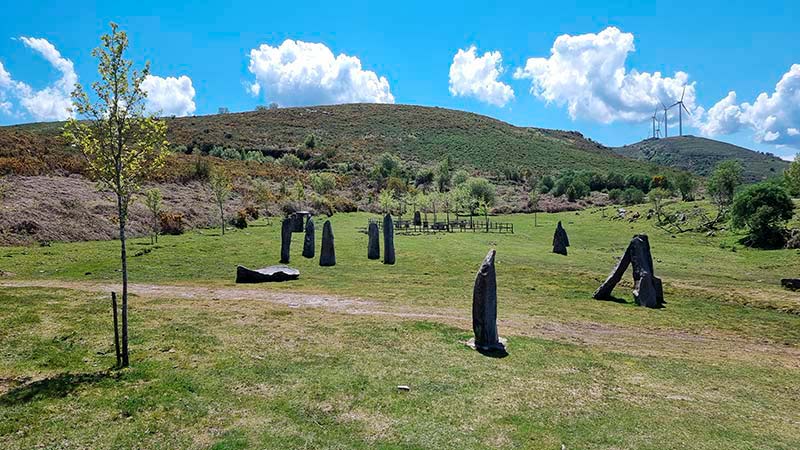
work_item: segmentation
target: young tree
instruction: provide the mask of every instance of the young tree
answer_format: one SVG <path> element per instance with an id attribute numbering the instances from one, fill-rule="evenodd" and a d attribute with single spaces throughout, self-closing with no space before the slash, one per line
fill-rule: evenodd
<path id="1" fill-rule="evenodd" d="M 708 180 L 707 188 L 718 208 L 718 212 L 716 221 L 722 218 L 726 215 L 728 206 L 732 203 L 736 189 L 742 182 L 742 178 L 743 168 L 740 162 L 736 160 L 727 160 L 719 163 Z"/>
<path id="2" fill-rule="evenodd" d="M 160 190 L 156 188 L 146 190 L 145 197 L 145 203 L 152 216 L 152 228 L 153 233 L 151 236 L 151 244 L 157 243 L 159 230 L 159 217 L 161 212 L 162 198 Z"/>
<path id="3" fill-rule="evenodd" d="M 396 203 L 394 197 L 393 191 L 386 189 L 382 189 L 379 194 L 378 199 L 381 209 L 384 214 L 390 214 Z"/>
<path id="4" fill-rule="evenodd" d="M 224 237 L 225 231 L 225 226 L 224 207 L 231 194 L 232 188 L 230 177 L 221 169 L 218 169 L 213 171 L 210 177 L 209 182 L 212 192 L 214 196 L 214 200 L 219 210 L 221 223 L 221 233 Z"/>
<path id="5" fill-rule="evenodd" d="M 537 214 L 539 210 L 539 207 L 541 195 L 537 184 L 532 187 L 528 194 L 528 203 L 530 208 L 534 214 L 534 227 L 538 227 L 537 218 Z"/>
<path id="6" fill-rule="evenodd" d="M 675 178 L 675 186 L 680 193 L 683 201 L 694 201 L 694 193 L 697 188 L 697 182 L 695 178 L 690 174 L 686 172 L 680 172 Z"/>
<path id="7" fill-rule="evenodd" d="M 652 204 L 657 219 L 659 223 L 663 223 L 665 219 L 663 209 L 667 202 L 671 198 L 671 194 L 668 190 L 658 187 L 651 190 L 647 195 L 648 198 Z"/>
<path id="8" fill-rule="evenodd" d="M 800 153 L 798 153 L 795 158 L 790 167 L 785 170 L 784 175 L 785 183 L 789 194 L 795 197 L 800 197 Z"/>
<path id="9" fill-rule="evenodd" d="M 128 334 L 128 280 L 126 238 L 126 229 L 129 203 L 133 194 L 138 191 L 141 182 L 164 164 L 168 151 L 165 123 L 145 114 L 146 92 L 140 87 L 149 73 L 149 63 L 140 71 L 132 69 L 133 62 L 124 58 L 129 43 L 126 33 L 119 30 L 117 24 L 111 23 L 111 34 L 101 36 L 102 46 L 92 50 L 92 55 L 98 58 L 100 80 L 91 84 L 97 99 L 93 102 L 78 83 L 72 93 L 73 112 L 84 120 L 70 119 L 64 127 L 65 140 L 82 152 L 95 179 L 104 187 L 112 191 L 116 197 L 119 232 L 122 279 L 122 302 L 121 306 L 122 330 L 121 367 L 129 367 Z"/>
<path id="10" fill-rule="evenodd" d="M 451 180 L 451 160 L 449 156 L 446 156 L 444 160 L 441 161 L 435 172 L 435 183 L 437 187 L 439 192 L 445 192 L 449 188 Z"/>

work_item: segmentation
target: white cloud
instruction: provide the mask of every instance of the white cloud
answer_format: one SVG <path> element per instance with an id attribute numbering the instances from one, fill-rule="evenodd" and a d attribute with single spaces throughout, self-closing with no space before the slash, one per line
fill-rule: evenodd
<path id="1" fill-rule="evenodd" d="M 58 50 L 49 42 L 45 39 L 39 38 L 21 37 L 20 40 L 28 47 L 37 52 L 42 56 L 55 68 L 61 73 L 61 78 L 52 85 L 38 91 L 34 91 L 22 83 L 17 83 L 18 91 L 21 105 L 37 120 L 64 120 L 70 117 L 71 100 L 70 95 L 78 79 L 72 61 L 62 57 Z"/>
<path id="2" fill-rule="evenodd" d="M 449 90 L 452 96 L 474 97 L 479 100 L 496 106 L 503 107 L 514 98 L 514 91 L 510 86 L 497 80 L 503 71 L 501 53 L 497 51 L 484 53 L 480 58 L 476 56 L 476 46 L 472 46 L 467 50 L 459 49 L 453 59 L 449 74 Z"/>
<path id="3" fill-rule="evenodd" d="M 187 76 L 183 75 L 179 77 L 168 77 L 164 78 L 152 75 L 148 75 L 142 83 L 142 89 L 147 93 L 146 108 L 148 112 L 160 114 L 167 116 L 185 116 L 194 113 L 196 106 L 194 101 L 195 91 L 192 84 L 192 80 Z"/>
<path id="4" fill-rule="evenodd" d="M 628 54 L 635 50 L 633 34 L 625 33 L 614 27 L 610 27 L 597 34 L 593 33 L 573 36 L 564 34 L 556 39 L 549 58 L 529 58 L 524 68 L 518 68 L 513 75 L 515 79 L 531 79 L 531 93 L 547 102 L 567 106 L 571 118 L 592 120 L 604 123 L 619 121 L 636 122 L 647 120 L 662 101 L 668 105 L 680 98 L 685 85 L 686 89 L 684 100 L 686 107 L 696 115 L 702 115 L 702 109 L 696 108 L 694 83 L 688 83 L 689 75 L 684 72 L 676 72 L 674 77 L 663 77 L 660 72 L 649 73 L 626 69 L 625 64 Z"/>
<path id="5" fill-rule="evenodd" d="M 254 95 L 263 94 L 266 99 L 286 106 L 299 105 L 353 103 L 359 102 L 376 103 L 395 103 L 386 77 L 378 77 L 375 72 L 362 69 L 361 61 L 356 57 L 343 54 L 335 56 L 325 44 L 286 40 L 278 48 L 264 44 L 250 51 L 249 71 L 255 76 L 255 81 L 247 90 Z"/>
<path id="6" fill-rule="evenodd" d="M 731 92 L 711 108 L 707 118 L 700 128 L 703 133 L 710 136 L 734 133 L 743 129 L 749 129 L 753 131 L 756 142 L 788 146 L 800 149 L 800 64 L 794 64 L 776 85 L 773 93 L 769 95 L 765 92 L 761 93 L 752 104 L 747 102 L 737 104 L 736 93 Z"/>

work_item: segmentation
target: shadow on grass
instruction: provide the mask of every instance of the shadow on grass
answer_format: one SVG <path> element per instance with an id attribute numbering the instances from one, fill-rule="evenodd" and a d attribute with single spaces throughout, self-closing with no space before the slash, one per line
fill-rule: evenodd
<path id="1" fill-rule="evenodd" d="M 595 299 L 595 300 L 612 302 L 622 304 L 626 304 L 630 303 L 626 300 L 612 295 L 607 296 L 609 297 Z"/>
<path id="2" fill-rule="evenodd" d="M 106 371 L 101 372 L 72 374 L 70 373 L 59 374 L 52 377 L 28 383 L 15 388 L 0 396 L 0 405 L 5 406 L 10 406 L 24 404 L 33 401 L 51 398 L 60 398 L 64 397 L 78 388 L 83 385 L 96 383 L 108 378 L 117 378 L 116 374 Z"/>

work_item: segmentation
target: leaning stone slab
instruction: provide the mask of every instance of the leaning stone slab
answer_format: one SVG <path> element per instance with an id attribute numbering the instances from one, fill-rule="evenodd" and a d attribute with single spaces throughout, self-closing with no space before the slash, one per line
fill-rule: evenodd
<path id="1" fill-rule="evenodd" d="M 314 258 L 315 254 L 315 225 L 313 220 L 310 216 L 306 222 L 305 228 L 304 243 L 302 254 L 303 257 L 308 258 Z"/>
<path id="2" fill-rule="evenodd" d="M 474 338 L 466 343 L 480 352 L 492 355 L 503 356 L 507 355 L 504 343 L 499 339 L 496 322 L 497 318 L 497 291 L 495 265 L 495 256 L 496 252 L 493 248 L 486 256 L 477 273 L 473 291 L 473 298 L 472 311 Z"/>
<path id="3" fill-rule="evenodd" d="M 567 247 L 570 246 L 568 237 L 566 232 L 562 225 L 562 221 L 559 221 L 555 230 L 553 240 L 553 253 L 561 254 L 567 256 Z"/>
<path id="4" fill-rule="evenodd" d="M 630 264 L 633 268 L 634 288 L 633 292 L 634 300 L 637 305 L 653 308 L 661 308 L 664 303 L 662 281 L 654 275 L 654 267 L 648 237 L 644 235 L 636 235 L 632 239 L 624 254 L 606 280 L 593 294 L 593 298 L 600 300 L 607 300 L 612 299 L 612 291 L 621 279 Z"/>
<path id="5" fill-rule="evenodd" d="M 286 266 L 281 265 L 271 266 L 255 270 L 241 266 L 237 266 L 236 283 L 251 283 L 274 282 L 280 282 L 298 279 L 300 274 L 299 270 Z"/>
<path id="6" fill-rule="evenodd" d="M 391 265 L 395 264 L 394 230 L 394 224 L 391 215 L 386 214 L 383 220 L 384 253 L 383 263 Z"/>
<path id="7" fill-rule="evenodd" d="M 368 228 L 368 259 L 373 260 L 380 259 L 379 230 L 376 222 L 370 222 Z"/>
<path id="8" fill-rule="evenodd" d="M 319 262 L 320 266 L 335 266 L 336 262 L 334 243 L 334 237 L 331 224 L 328 219 L 324 224 L 323 229 L 321 249 L 320 258 Z"/>

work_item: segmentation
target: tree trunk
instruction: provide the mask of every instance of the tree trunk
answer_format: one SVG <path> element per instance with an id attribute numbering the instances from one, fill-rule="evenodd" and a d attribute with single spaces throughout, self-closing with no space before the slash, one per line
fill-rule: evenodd
<path id="1" fill-rule="evenodd" d="M 219 204 L 221 220 L 221 233 L 223 237 L 225 233 L 225 231 L 224 208 L 221 202 Z"/>
<path id="2" fill-rule="evenodd" d="M 118 195 L 118 212 L 121 249 L 122 277 L 122 303 L 121 307 L 122 325 L 122 362 L 121 367 L 129 367 L 128 337 L 128 318 L 127 314 L 128 286 L 127 259 L 125 226 L 126 228 L 126 215 L 122 197 Z"/>
<path id="3" fill-rule="evenodd" d="M 113 318 L 114 336 L 114 340 L 116 360 L 116 366 L 118 369 L 121 365 L 121 356 L 119 335 L 118 316 L 118 310 L 117 303 L 116 292 L 112 292 L 112 300 Z"/>

